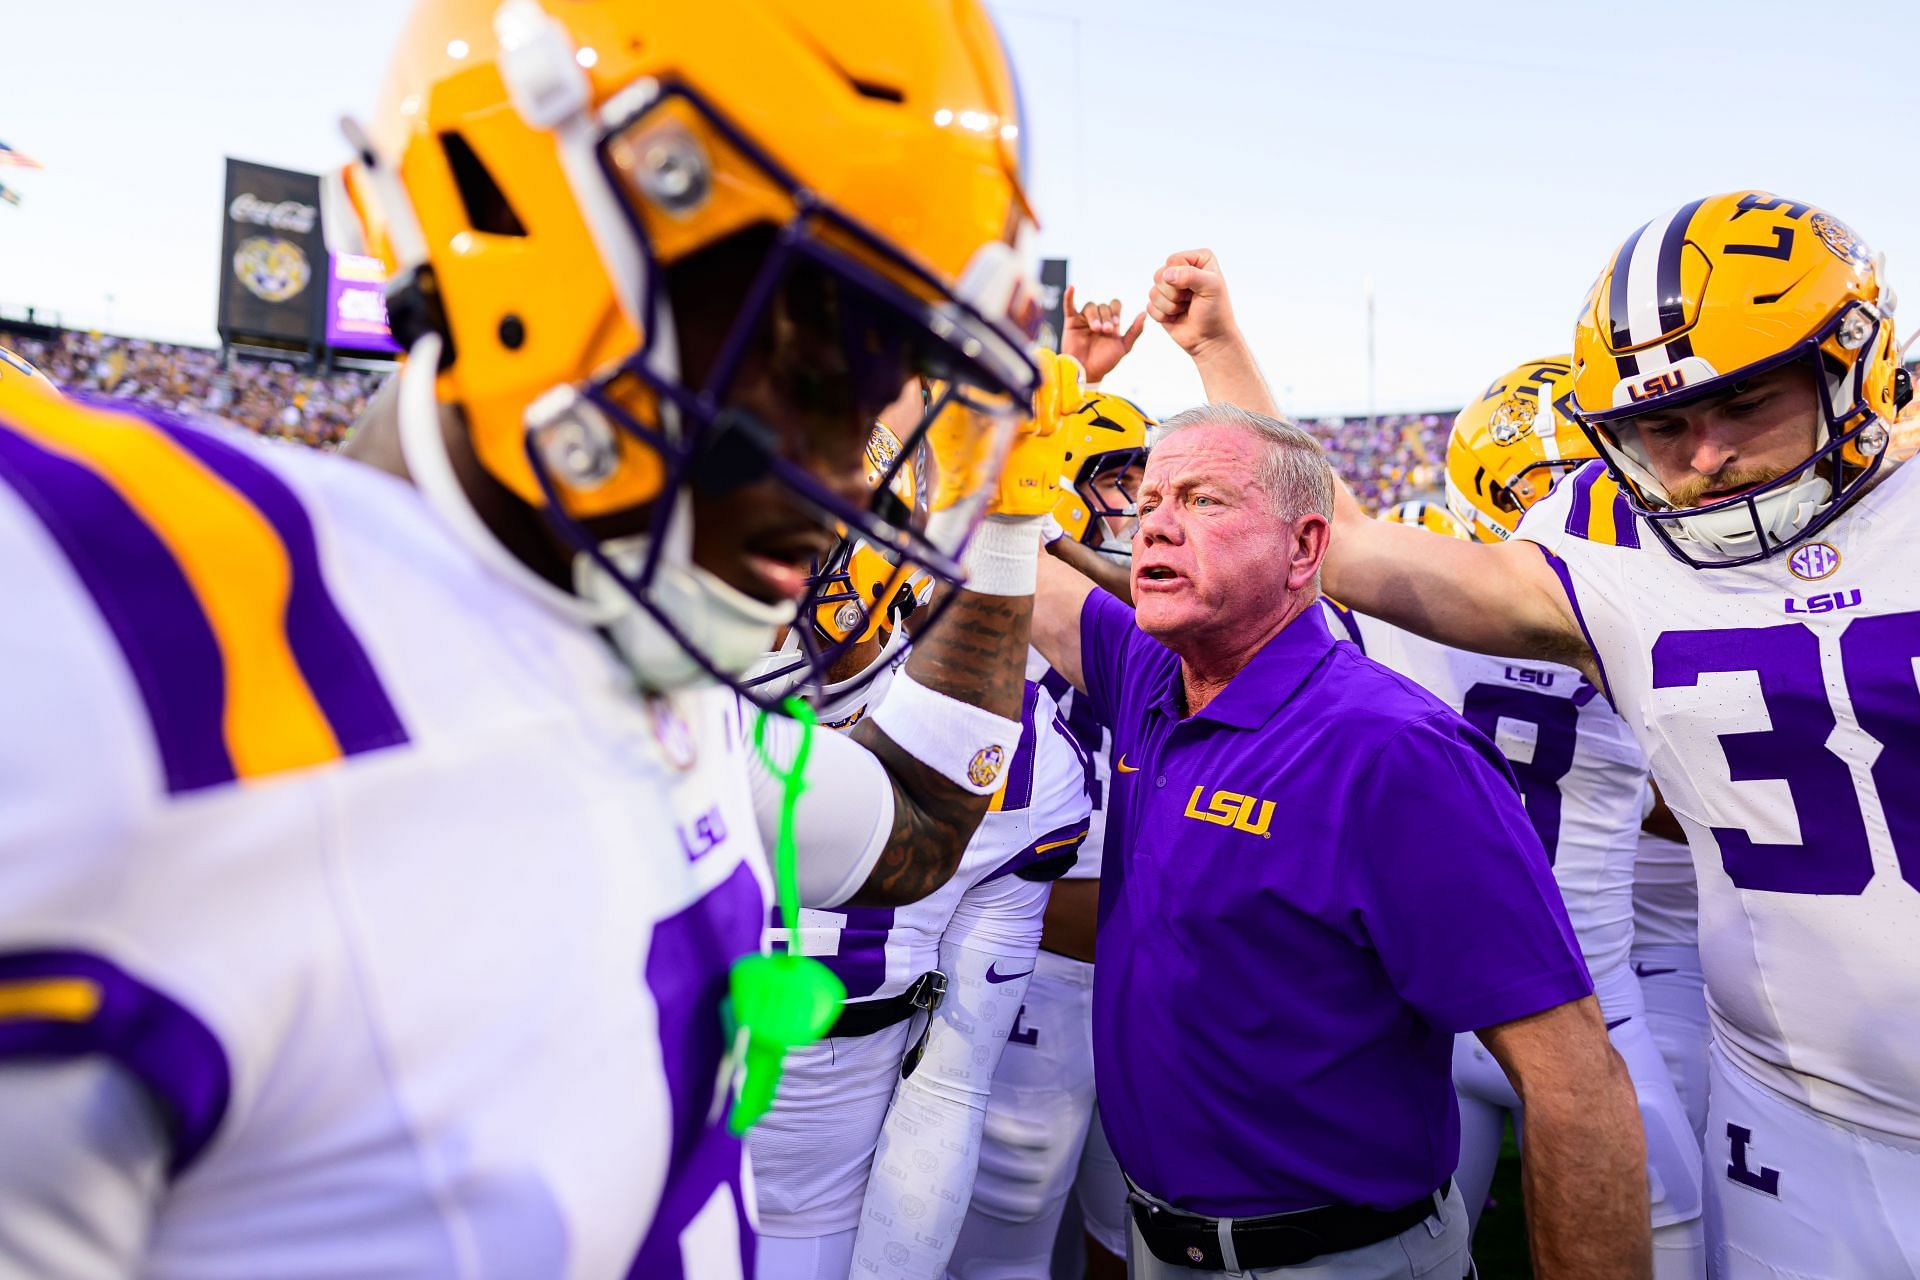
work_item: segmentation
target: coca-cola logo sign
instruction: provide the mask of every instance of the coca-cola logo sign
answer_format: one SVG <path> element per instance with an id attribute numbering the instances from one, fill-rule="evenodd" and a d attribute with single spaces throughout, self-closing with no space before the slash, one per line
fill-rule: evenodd
<path id="1" fill-rule="evenodd" d="M 243 192 L 233 198 L 229 206 L 229 215 L 232 220 L 299 234 L 307 234 L 314 230 L 318 220 L 318 209 L 312 205 L 292 200 L 269 202 L 259 198 L 251 192 Z"/>

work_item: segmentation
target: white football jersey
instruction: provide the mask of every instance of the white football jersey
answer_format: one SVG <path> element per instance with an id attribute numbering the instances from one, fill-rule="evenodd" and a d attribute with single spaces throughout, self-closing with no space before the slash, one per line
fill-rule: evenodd
<path id="1" fill-rule="evenodd" d="M 940 939 L 959 901 L 973 886 L 1034 864 L 1069 856 L 1083 846 L 1088 827 L 1087 777 L 1091 766 L 1064 723 L 1050 694 L 1028 681 L 1021 714 L 1022 731 L 1004 781 L 963 856 L 958 870 L 943 886 L 918 901 L 898 908 L 849 907 L 838 910 L 801 910 L 799 952 L 818 957 L 846 983 L 848 1002 L 897 996 L 937 964 Z M 787 945 L 785 929 L 772 929 L 775 947 Z"/>
<path id="2" fill-rule="evenodd" d="M 1072 854 L 1087 832 L 1087 762 L 1046 692 L 1029 681 L 1023 699 L 1020 737 L 1004 780 L 950 880 L 927 896 L 903 907 L 800 911 L 800 951 L 818 957 L 846 983 L 850 1004 L 898 996 L 929 971 L 940 969 L 948 976 L 947 996 L 929 1029 L 923 1068 L 931 1077 L 948 1059 L 974 1065 L 989 1051 L 996 1060 L 1016 1014 L 1019 1000 L 987 1017 L 987 1000 L 1016 990 L 1007 984 L 1032 972 L 1047 887 L 1017 878 Z M 773 1111 L 752 1131 L 751 1148 L 761 1214 L 767 1233 L 784 1238 L 814 1238 L 854 1228 L 867 1190 L 869 1167 L 900 1078 L 903 1057 L 921 1018 L 858 1037 L 832 1037 L 788 1055 Z M 827 773 L 817 783 L 837 805 L 853 807 L 861 797 L 835 794 L 850 785 L 851 774 Z M 786 946 L 790 935 L 776 922 L 770 931 L 775 946 Z M 979 975 L 958 972 L 963 957 L 985 967 Z M 847 724 L 858 721 L 864 708 L 840 707 Z"/>
<path id="3" fill-rule="evenodd" d="M 170 1123 L 172 1171 L 138 1270 L 143 1277 L 416 1275 L 475 1277 L 740 1276 L 753 1241 L 740 1142 L 727 1134 L 722 1009 L 730 964 L 761 945 L 768 889 L 731 692 L 715 689 L 645 702 L 601 639 L 544 611 L 472 560 L 403 483 L 351 461 L 224 432 L 48 398 L 0 405 L 0 1058 L 107 1056 L 143 1082 Z"/>
<path id="4" fill-rule="evenodd" d="M 1577 670 L 1559 664 L 1490 657 L 1444 646 L 1381 622 L 1330 606 L 1338 621 L 1335 636 L 1359 637 L 1367 655 L 1420 684 L 1449 705 L 1493 741 L 1512 767 L 1530 820 L 1545 849 L 1589 970 L 1596 975 L 1627 963 L 1633 940 L 1633 885 L 1648 764 L 1628 728 L 1603 697 Z"/>
<path id="5" fill-rule="evenodd" d="M 1914 660 L 1920 656 L 1920 469 L 1903 465 L 1806 543 L 1753 565 L 1700 571 L 1672 557 L 1597 462 L 1563 481 L 1524 520 L 1519 534 L 1550 550 L 1622 714 L 1646 749 L 1662 795 L 1689 835 L 1699 890 L 1699 944 L 1717 1041 L 1737 1066 L 1788 1096 L 1848 1122 L 1920 1139 L 1920 965 L 1913 961 L 1920 916 L 1920 692 Z"/>
<path id="6" fill-rule="evenodd" d="M 1698 902 L 1691 852 L 1686 844 L 1642 831 L 1635 865 L 1634 894 L 1634 948 L 1652 947 L 1696 947 Z"/>
<path id="7" fill-rule="evenodd" d="M 1088 791 L 1091 808 L 1087 837 L 1081 846 L 1078 859 L 1062 878 L 1099 880 L 1101 872 L 1105 829 L 1105 800 L 1111 785 L 1111 729 L 1099 720 L 1089 700 L 1072 687 L 1064 676 L 1053 670 L 1037 649 L 1029 648 L 1025 678 L 1037 684 L 1055 701 L 1063 724 L 1088 761 L 1090 769 Z"/>

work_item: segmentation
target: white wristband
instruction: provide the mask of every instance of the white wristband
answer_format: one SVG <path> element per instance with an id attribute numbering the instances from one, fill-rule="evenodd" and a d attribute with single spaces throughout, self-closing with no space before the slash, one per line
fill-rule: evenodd
<path id="1" fill-rule="evenodd" d="M 1037 581 L 1037 560 L 1046 516 L 1012 517 L 988 516 L 977 528 L 963 555 L 963 563 L 968 575 L 963 589 L 982 594 L 1001 596 L 1029 596 L 1035 593 Z"/>
<path id="2" fill-rule="evenodd" d="M 870 713 L 874 724 L 910 755 L 954 784 L 974 794 L 989 795 L 998 790 L 1022 732 L 1021 724 L 923 686 L 903 670 L 894 678 L 882 703 Z"/>

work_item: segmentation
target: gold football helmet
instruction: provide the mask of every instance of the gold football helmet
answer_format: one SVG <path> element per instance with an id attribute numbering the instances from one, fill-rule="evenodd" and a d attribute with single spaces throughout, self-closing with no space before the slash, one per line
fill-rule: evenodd
<path id="1" fill-rule="evenodd" d="M 1147 433 L 1156 423 L 1136 404 L 1118 395 L 1094 390 L 1067 416 L 1064 426 L 1077 435 L 1071 456 L 1078 464 L 1052 512 L 1066 535 L 1111 555 L 1131 555 L 1132 523 L 1136 520 L 1135 501 L 1147 451 Z"/>
<path id="2" fill-rule="evenodd" d="M 1437 534 L 1462 540 L 1473 540 L 1473 536 L 1465 525 L 1439 503 L 1421 500 L 1407 500 L 1384 509 L 1376 517 L 1384 522 L 1418 527 Z"/>
<path id="3" fill-rule="evenodd" d="M 1596 457 L 1594 449 L 1579 425 L 1566 416 L 1561 403 L 1569 392 L 1570 357 L 1550 357 L 1529 361 L 1503 374 L 1456 416 L 1446 450 L 1446 490 L 1448 511 L 1480 541 L 1503 541 L 1512 535 L 1526 509 L 1546 495 L 1559 478 Z"/>
<path id="4" fill-rule="evenodd" d="M 1639 227 L 1616 251 L 1582 306 L 1574 337 L 1571 409 L 1628 493 L 1630 504 L 1675 556 L 1696 569 L 1746 564 L 1777 553 L 1818 531 L 1867 485 L 1883 461 L 1893 424 L 1911 395 L 1907 374 L 1899 368 L 1892 321 L 1893 297 L 1882 278 L 1882 261 L 1846 224 L 1821 208 L 1763 191 L 1745 190 L 1693 200 Z M 1652 470 L 1636 422 L 1637 416 L 1729 393 L 1748 379 L 1796 361 L 1805 364 L 1820 391 L 1821 416 L 1802 462 L 1758 487 L 1700 506 L 1677 508 Z"/>
<path id="5" fill-rule="evenodd" d="M 1021 245 L 1032 218 L 1021 184 L 1023 139 L 1014 78 L 988 17 L 976 0 L 902 7 L 875 0 L 819 5 L 796 0 L 721 0 L 703 6 L 600 0 L 420 0 L 406 26 L 371 126 L 348 126 L 357 156 L 346 183 L 372 250 L 388 262 L 393 331 L 409 352 L 399 403 L 402 439 L 415 480 L 470 542 L 485 536 L 438 450 L 438 407 L 451 406 L 480 466 L 512 496 L 539 511 L 575 556 L 573 592 L 528 583 L 551 602 L 608 627 L 646 684 L 667 688 L 705 672 L 730 681 L 761 655 L 778 626 L 811 619 L 819 600 L 789 601 L 813 556 L 841 528 L 944 581 L 956 580 L 963 528 L 936 542 L 924 526 L 895 526 L 878 512 L 886 490 L 852 491 L 864 429 L 915 374 L 1023 404 L 1037 379 L 1024 345 L 1037 320 Z M 1016 415 L 978 417 L 981 431 L 1010 436 Z M 898 442 L 911 454 L 924 423 Z"/>

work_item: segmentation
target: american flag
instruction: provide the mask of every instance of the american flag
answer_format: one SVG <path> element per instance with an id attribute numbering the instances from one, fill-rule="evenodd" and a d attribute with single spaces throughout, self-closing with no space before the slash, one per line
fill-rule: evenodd
<path id="1" fill-rule="evenodd" d="M 0 140 L 0 167 L 13 167 L 33 169 L 44 168 L 38 161 Z"/>

